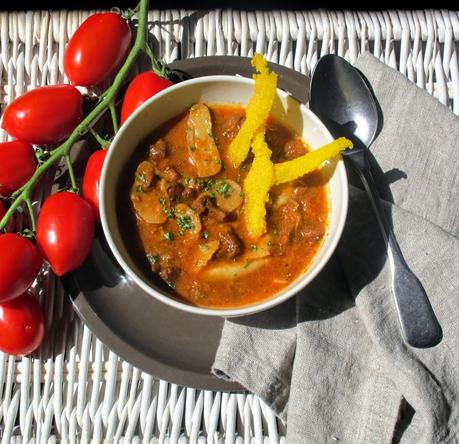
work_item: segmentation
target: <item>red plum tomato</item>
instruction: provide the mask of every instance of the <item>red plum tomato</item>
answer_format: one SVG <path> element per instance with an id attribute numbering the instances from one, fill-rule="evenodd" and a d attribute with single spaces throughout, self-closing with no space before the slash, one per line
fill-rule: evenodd
<path id="1" fill-rule="evenodd" d="M 56 275 L 60 276 L 77 268 L 84 262 L 90 251 L 94 237 L 94 216 L 92 207 L 85 199 L 71 192 L 59 192 L 48 197 L 43 204 L 38 217 L 36 234 L 37 244 L 40 251 L 49 264 Z"/>
<path id="2" fill-rule="evenodd" d="M 70 85 L 56 85 L 36 88 L 15 99 L 4 111 L 2 127 L 12 136 L 20 140 L 33 144 L 55 144 L 69 135 L 81 121 L 83 117 L 82 105 L 83 101 L 81 93 L 74 87 Z"/>
<path id="3" fill-rule="evenodd" d="M 26 142 L 17 140 L 10 142 L 0 143 L 0 194 L 6 197 L 26 183 L 31 177 L 35 171 L 37 163 L 32 145 Z"/>
<path id="4" fill-rule="evenodd" d="M 160 76 L 151 71 L 147 71 L 139 74 L 132 80 L 128 87 L 123 100 L 121 114 L 121 123 L 124 123 L 131 114 L 141 105 L 152 96 L 174 84 L 168 79 Z"/>
<path id="5" fill-rule="evenodd" d="M 0 235 L 0 303 L 4 303 L 17 297 L 24 293 L 32 284 L 36 277 L 42 265 L 42 259 L 36 248 L 30 240 L 20 235 L 11 233 L 7 233 Z"/>
<path id="6" fill-rule="evenodd" d="M 32 352 L 38 348 L 43 340 L 45 329 L 44 315 L 41 307 L 38 301 L 32 294 L 26 292 L 10 302 L 0 304 L 0 350 L 6 353 L 19 356 L 26 355 Z"/>
<path id="7" fill-rule="evenodd" d="M 132 34 L 129 25 L 118 13 L 97 13 L 87 18 L 76 31 L 71 38 L 64 53 L 64 70 L 67 76 L 73 84 L 81 86 L 93 86 L 99 84 L 113 75 L 124 59 L 129 48 Z"/>
<path id="8" fill-rule="evenodd" d="M 93 209 L 96 219 L 100 221 L 99 196 L 100 180 L 103 164 L 109 149 L 101 149 L 93 153 L 88 160 L 83 180 L 83 186 L 82 186 L 84 198 L 90 203 Z"/>

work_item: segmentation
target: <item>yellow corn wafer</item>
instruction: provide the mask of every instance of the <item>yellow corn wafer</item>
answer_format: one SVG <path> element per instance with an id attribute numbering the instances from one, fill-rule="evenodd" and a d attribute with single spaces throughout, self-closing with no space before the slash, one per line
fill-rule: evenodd
<path id="1" fill-rule="evenodd" d="M 271 151 L 265 141 L 265 128 L 261 127 L 255 134 L 252 143 L 252 148 L 254 155 L 254 159 L 248 174 L 244 181 L 244 193 L 245 197 L 244 212 L 244 216 L 249 234 L 256 238 L 262 235 L 266 230 L 266 210 L 265 205 L 268 200 L 269 191 L 274 182 L 274 166 L 270 159 L 271 155 Z"/>
<path id="2" fill-rule="evenodd" d="M 246 118 L 238 133 L 231 143 L 228 149 L 228 156 L 234 166 L 237 167 L 244 161 L 248 154 L 253 136 L 260 126 L 264 125 L 270 113 L 276 92 L 277 82 L 277 74 L 273 72 L 269 72 L 266 61 L 261 54 L 257 53 L 252 58 L 252 65 L 259 73 L 252 76 L 255 81 L 255 91 L 253 96 L 247 105 L 246 114 Z"/>
<path id="3" fill-rule="evenodd" d="M 275 184 L 277 185 L 294 180 L 320 167 L 323 162 L 337 156 L 339 153 L 347 148 L 352 148 L 353 146 L 352 142 L 343 136 L 322 147 L 297 158 L 274 165 Z"/>

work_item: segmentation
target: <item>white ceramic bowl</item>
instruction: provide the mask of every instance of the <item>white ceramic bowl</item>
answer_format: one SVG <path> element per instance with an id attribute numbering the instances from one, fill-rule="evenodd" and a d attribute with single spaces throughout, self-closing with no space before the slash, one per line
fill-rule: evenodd
<path id="1" fill-rule="evenodd" d="M 119 219 L 124 214 L 117 214 L 117 186 L 119 178 L 123 176 L 126 165 L 141 141 L 163 123 L 185 111 L 195 102 L 238 104 L 246 105 L 254 92 L 254 80 L 230 76 L 210 76 L 190 80 L 177 84 L 161 92 L 146 102 L 134 112 L 119 130 L 109 149 L 102 172 L 100 189 L 101 197 L 101 219 L 104 232 L 111 249 L 121 266 L 140 288 L 153 297 L 178 309 L 197 314 L 228 317 L 243 316 L 266 310 L 286 300 L 304 288 L 322 269 L 334 251 L 342 233 L 347 213 L 348 201 L 348 186 L 346 173 L 341 160 L 333 165 L 333 172 L 328 186 L 330 206 L 328 229 L 322 246 L 305 272 L 289 286 L 269 299 L 257 304 L 231 309 L 212 309 L 193 306 L 174 297 L 154 282 L 152 278 L 145 273 L 133 258 L 126 247 L 120 230 Z M 306 107 L 279 89 L 271 114 L 299 134 L 315 149 L 333 140 L 331 135 L 319 119 Z M 128 207 L 122 211 L 131 211 Z"/>

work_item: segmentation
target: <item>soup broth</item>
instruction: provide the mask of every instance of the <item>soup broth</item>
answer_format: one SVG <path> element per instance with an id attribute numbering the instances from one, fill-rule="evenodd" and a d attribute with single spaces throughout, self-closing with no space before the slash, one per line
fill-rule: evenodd
<path id="1" fill-rule="evenodd" d="M 140 159 L 125 191 L 129 196 L 130 209 L 135 215 L 135 228 L 132 233 L 141 243 L 145 264 L 171 287 L 178 297 L 193 305 L 211 308 L 233 308 L 254 304 L 269 298 L 292 283 L 308 267 L 323 241 L 327 228 L 329 211 L 327 180 L 319 170 L 291 182 L 271 188 L 267 205 L 267 233 L 255 240 L 248 233 L 243 216 L 244 206 L 243 184 L 252 160 L 251 154 L 239 168 L 234 168 L 227 157 L 228 146 L 236 135 L 245 117 L 245 108 L 241 106 L 196 104 L 184 114 L 169 121 L 154 132 L 148 140 L 138 148 Z M 273 163 L 295 158 L 309 151 L 308 144 L 279 122 L 271 118 L 266 123 L 266 140 L 272 152 Z"/>

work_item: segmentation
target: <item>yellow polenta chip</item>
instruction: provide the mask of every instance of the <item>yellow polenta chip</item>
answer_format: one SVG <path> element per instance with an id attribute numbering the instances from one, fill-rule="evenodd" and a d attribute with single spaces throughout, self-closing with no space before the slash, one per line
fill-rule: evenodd
<path id="1" fill-rule="evenodd" d="M 353 146 L 352 142 L 344 137 L 341 137 L 322 147 L 297 158 L 274 165 L 275 185 L 280 184 L 294 180 L 320 167 L 323 162 L 337 156 L 342 151 L 347 148 L 352 148 Z"/>
<path id="2" fill-rule="evenodd" d="M 269 191 L 274 183 L 274 166 L 270 159 L 271 155 L 271 151 L 265 141 L 265 129 L 263 125 L 256 132 L 252 142 L 252 150 L 254 154 L 254 159 L 250 169 L 244 181 L 244 193 L 245 197 L 244 212 L 244 216 L 247 228 L 250 235 L 256 238 L 262 235 L 266 230 L 266 210 L 265 205 L 268 200 Z"/>
<path id="3" fill-rule="evenodd" d="M 277 82 L 277 74 L 273 72 L 269 72 L 266 61 L 261 54 L 257 53 L 252 58 L 252 65 L 259 73 L 252 76 L 255 81 L 255 89 L 254 94 L 247 106 L 246 113 L 246 118 L 238 133 L 231 143 L 228 150 L 229 158 L 234 166 L 238 167 L 247 157 L 252 139 L 256 131 L 266 122 L 271 110 L 276 92 Z"/>

